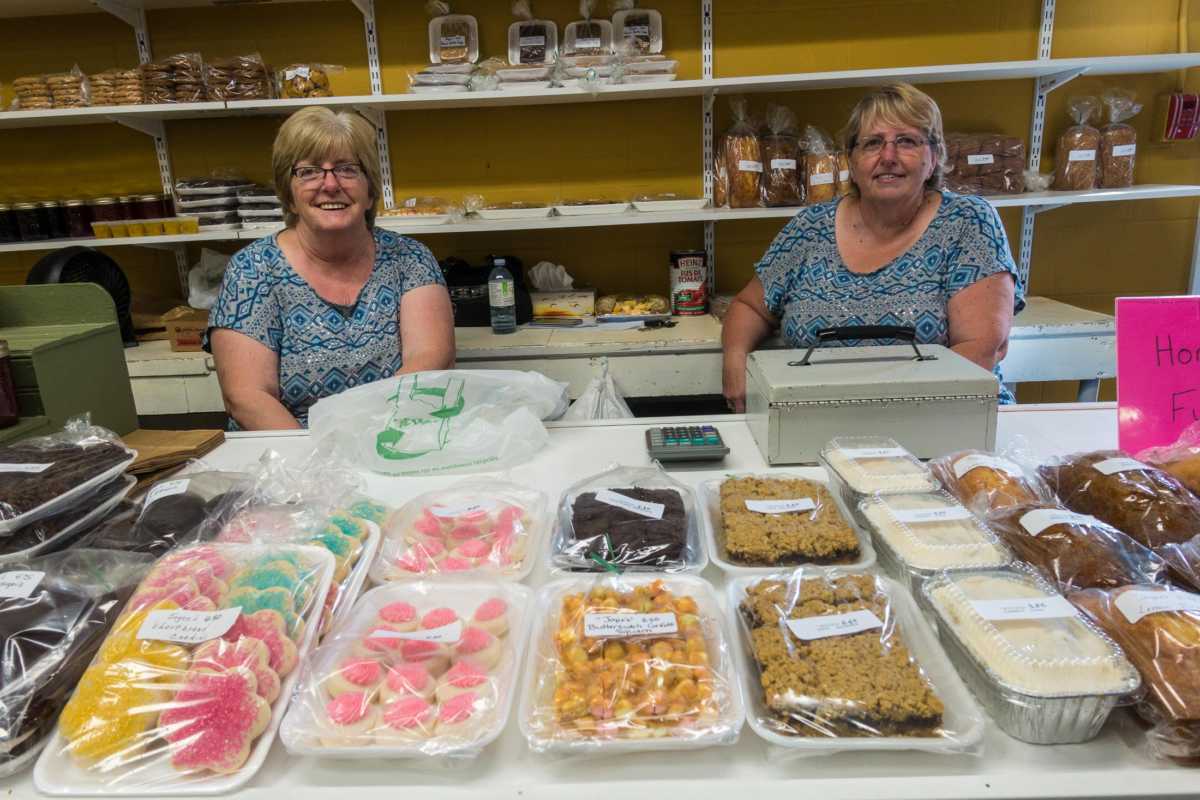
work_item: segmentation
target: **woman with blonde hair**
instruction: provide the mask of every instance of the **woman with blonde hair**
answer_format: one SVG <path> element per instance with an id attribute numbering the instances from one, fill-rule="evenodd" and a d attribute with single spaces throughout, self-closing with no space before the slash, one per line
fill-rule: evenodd
<path id="1" fill-rule="evenodd" d="M 782 229 L 755 268 L 756 275 L 734 299 L 723 324 L 723 389 L 728 406 L 735 411 L 744 411 L 746 357 L 776 327 L 790 347 L 805 348 L 817 343 L 820 330 L 837 327 L 888 325 L 914 328 L 917 342 L 943 344 L 988 370 L 994 370 L 1005 355 L 1013 315 L 1024 306 L 1023 292 L 1005 232 L 996 210 L 980 197 L 956 195 L 942 188 L 942 172 L 946 154 L 940 109 L 932 98 L 909 84 L 896 83 L 871 92 L 856 104 L 842 138 L 849 155 L 853 193 L 837 201 L 805 207 Z M 1013 402 L 1001 383 L 1000 402 Z M 853 341 L 838 344 L 878 343 Z"/>
<path id="2" fill-rule="evenodd" d="M 452 307 L 438 263 L 424 245 L 373 226 L 382 183 L 374 128 L 359 115 L 310 106 L 292 115 L 279 129 L 272 155 L 274 182 L 285 216 L 286 230 L 253 242 L 231 258 L 211 318 L 205 347 L 213 353 L 230 426 L 246 430 L 305 427 L 309 407 L 317 400 L 355 386 L 404 373 L 451 367 L 455 356 Z"/>

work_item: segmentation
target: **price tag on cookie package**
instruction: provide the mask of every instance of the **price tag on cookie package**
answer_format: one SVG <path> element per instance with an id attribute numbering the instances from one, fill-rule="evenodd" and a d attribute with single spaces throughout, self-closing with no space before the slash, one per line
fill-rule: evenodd
<path id="1" fill-rule="evenodd" d="M 1184 429 L 1200 419 L 1200 297 L 1195 296 L 1120 298 L 1116 299 L 1117 383 L 1119 446 L 1125 452 L 1135 454 L 1147 447 L 1169 445 L 1175 442 Z"/>

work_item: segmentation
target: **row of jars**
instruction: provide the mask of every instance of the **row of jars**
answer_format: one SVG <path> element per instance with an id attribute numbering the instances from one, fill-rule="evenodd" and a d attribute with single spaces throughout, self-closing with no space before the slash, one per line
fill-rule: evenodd
<path id="1" fill-rule="evenodd" d="M 62 201 L 22 202 L 9 205 L 0 203 L 0 243 L 23 242 L 70 238 L 89 238 L 93 236 L 91 222 L 113 222 L 129 220 L 155 219 L 173 216 L 173 204 L 169 196 L 160 193 L 134 196 L 101 197 L 88 200 L 76 199 Z"/>

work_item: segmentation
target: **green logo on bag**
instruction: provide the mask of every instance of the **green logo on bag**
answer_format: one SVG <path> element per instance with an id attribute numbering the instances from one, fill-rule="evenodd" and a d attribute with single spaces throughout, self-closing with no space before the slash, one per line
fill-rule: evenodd
<path id="1" fill-rule="evenodd" d="M 462 378 L 448 377 L 444 387 L 423 387 L 419 385 L 420 374 L 401 376 L 396 392 L 387 399 L 394 407 L 384 429 L 376 435 L 376 453 L 382 458 L 390 460 L 407 460 L 421 457 L 428 453 L 443 450 L 450 441 L 451 421 L 464 411 L 465 401 L 463 391 L 465 382 Z M 405 439 L 411 429 L 437 424 L 436 446 L 418 450 L 404 450 Z M 411 416 L 413 403 L 426 406 L 430 409 L 421 416 Z"/>

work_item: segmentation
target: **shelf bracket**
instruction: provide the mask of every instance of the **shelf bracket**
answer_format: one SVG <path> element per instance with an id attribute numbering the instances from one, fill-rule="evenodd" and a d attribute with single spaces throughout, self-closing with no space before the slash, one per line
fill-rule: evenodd
<path id="1" fill-rule="evenodd" d="M 392 208 L 395 203 L 392 172 L 390 156 L 390 146 L 385 112 L 380 109 L 365 105 L 354 105 L 354 110 L 370 122 L 375 127 L 381 172 L 381 199 L 385 208 Z"/>
<path id="2" fill-rule="evenodd" d="M 156 138 L 165 138 L 165 133 L 164 124 L 162 120 L 156 119 L 145 119 L 137 117 L 114 116 L 107 116 L 108 120 L 144 134 Z"/>
<path id="3" fill-rule="evenodd" d="M 714 197 L 716 140 L 714 108 L 715 91 L 704 91 L 702 98 L 702 121 L 703 195 L 711 203 Z M 701 33 L 702 79 L 710 81 L 714 78 L 714 67 L 715 47 L 713 13 L 714 0 L 701 0 Z M 709 296 L 716 293 L 715 225 L 711 220 L 704 223 L 704 245 Z"/>
<path id="4" fill-rule="evenodd" d="M 1038 92 L 1042 94 L 1048 94 L 1052 91 L 1064 85 L 1072 80 L 1088 71 L 1086 67 L 1081 67 L 1067 70 L 1047 76 L 1040 77 L 1038 80 Z"/>
<path id="5" fill-rule="evenodd" d="M 1032 172 L 1039 172 L 1044 139 L 1046 106 L 1048 93 L 1077 76 L 1081 71 L 1068 76 L 1067 72 L 1039 78 L 1035 81 L 1033 112 L 1031 121 L 1028 157 L 1028 169 Z M 1032 252 L 1036 214 L 1032 207 L 1025 207 L 1022 212 L 1021 236 L 1017 257 L 1018 274 L 1023 287 L 1028 290 L 1032 259 Z M 1056 0 L 1042 0 L 1037 53 L 1038 61 L 1051 59 L 1056 6 Z"/>
<path id="6" fill-rule="evenodd" d="M 139 55 L 139 62 L 145 64 L 152 60 L 147 23 L 144 6 L 140 0 L 91 0 L 92 3 L 104 11 L 120 19 L 133 28 Z"/>
<path id="7" fill-rule="evenodd" d="M 1030 212 L 1035 215 L 1054 210 L 1065 206 L 1067 203 L 1056 203 L 1052 204 L 1029 206 L 1027 207 Z"/>

